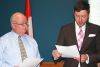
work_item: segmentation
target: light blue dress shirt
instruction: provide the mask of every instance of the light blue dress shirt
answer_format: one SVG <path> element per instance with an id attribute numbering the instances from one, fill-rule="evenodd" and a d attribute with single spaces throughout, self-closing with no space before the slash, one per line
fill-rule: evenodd
<path id="1" fill-rule="evenodd" d="M 4 35 L 0 38 L 0 67 L 14 67 L 15 65 L 19 65 L 19 67 L 22 63 L 21 54 L 20 55 L 20 50 L 18 42 L 18 35 L 12 31 Z M 26 35 L 22 35 L 21 38 L 23 42 L 27 55 L 29 58 L 40 58 L 39 50 L 38 49 L 38 45 L 36 41 L 35 42 L 35 38 L 34 40 L 33 38 Z"/>

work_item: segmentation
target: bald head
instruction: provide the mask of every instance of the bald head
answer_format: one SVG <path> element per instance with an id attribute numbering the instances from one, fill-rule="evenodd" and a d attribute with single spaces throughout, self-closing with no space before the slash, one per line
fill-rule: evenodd
<path id="1" fill-rule="evenodd" d="M 26 17 L 24 16 L 25 15 L 20 12 L 17 12 L 15 13 L 11 16 L 10 22 L 11 20 L 11 24 L 14 23 L 20 19 L 24 20 L 26 23 Z"/>

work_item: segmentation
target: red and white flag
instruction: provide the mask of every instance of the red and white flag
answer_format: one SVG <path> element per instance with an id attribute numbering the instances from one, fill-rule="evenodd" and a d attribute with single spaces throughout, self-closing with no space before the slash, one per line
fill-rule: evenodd
<path id="1" fill-rule="evenodd" d="M 33 33 L 32 22 L 32 14 L 31 7 L 30 0 L 26 0 L 25 7 L 25 15 L 27 19 L 28 29 L 26 33 L 27 34 L 33 37 Z"/>

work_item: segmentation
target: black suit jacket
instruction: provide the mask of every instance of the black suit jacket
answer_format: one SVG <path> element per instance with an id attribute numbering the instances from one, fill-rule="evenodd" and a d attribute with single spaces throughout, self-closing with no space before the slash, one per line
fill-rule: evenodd
<path id="1" fill-rule="evenodd" d="M 97 67 L 97 62 L 99 62 L 100 60 L 100 27 L 94 24 L 90 23 L 87 22 L 86 25 L 85 35 L 84 38 L 81 49 L 80 49 L 79 53 L 82 54 L 88 54 L 89 56 L 89 64 L 83 63 L 81 63 L 81 67 Z M 58 46 L 59 45 L 67 46 L 74 45 L 76 44 L 77 46 L 77 40 L 75 30 L 75 24 L 73 23 L 66 25 L 61 28 L 60 32 L 57 42 Z M 64 65 L 64 67 L 78 67 L 78 61 L 72 58 L 65 58 Z M 92 34 L 97 36 L 91 37 L 88 36 Z M 68 51 L 67 48 L 66 51 Z"/>

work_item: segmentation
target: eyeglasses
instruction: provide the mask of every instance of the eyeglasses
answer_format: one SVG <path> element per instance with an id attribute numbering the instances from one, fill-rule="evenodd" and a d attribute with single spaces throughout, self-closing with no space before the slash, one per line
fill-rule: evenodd
<path id="1" fill-rule="evenodd" d="M 24 26 L 22 25 L 27 25 L 28 27 L 28 23 L 19 24 L 17 23 L 13 23 L 11 24 L 19 25 Z"/>

